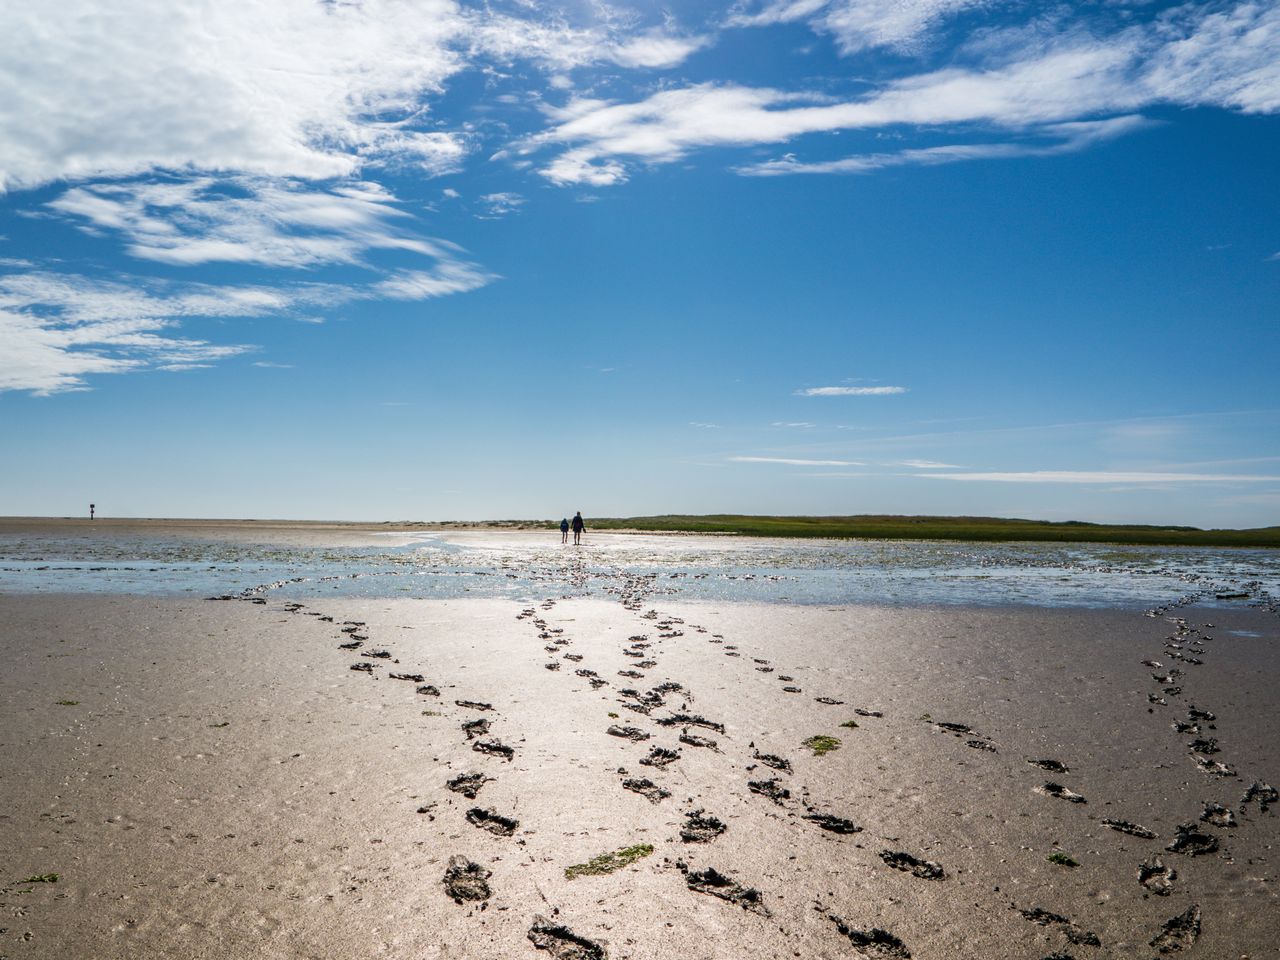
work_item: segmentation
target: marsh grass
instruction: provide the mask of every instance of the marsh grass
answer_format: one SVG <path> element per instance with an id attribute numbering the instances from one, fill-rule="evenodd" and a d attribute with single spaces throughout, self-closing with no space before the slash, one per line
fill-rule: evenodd
<path id="1" fill-rule="evenodd" d="M 570 866 L 565 871 L 566 878 L 571 879 L 581 876 L 591 876 L 609 874 L 621 869 L 653 853 L 654 847 L 649 844 L 640 844 L 596 856 L 586 863 Z"/>
<path id="2" fill-rule="evenodd" d="M 819 757 L 838 749 L 842 743 L 840 739 L 826 735 L 814 735 L 803 741 L 802 745 L 812 750 L 815 757 Z"/>
<path id="3" fill-rule="evenodd" d="M 1001 518 L 865 515 L 839 516 L 667 515 L 643 517 L 593 519 L 590 528 L 601 530 L 615 529 L 701 533 L 720 533 L 768 537 L 991 541 L 1003 542 L 1016 541 L 1079 542 L 1157 545 L 1280 547 L 1280 526 L 1242 530 L 1220 529 L 1205 530 L 1182 526 L 1114 525 L 1076 521 L 1056 522 Z"/>

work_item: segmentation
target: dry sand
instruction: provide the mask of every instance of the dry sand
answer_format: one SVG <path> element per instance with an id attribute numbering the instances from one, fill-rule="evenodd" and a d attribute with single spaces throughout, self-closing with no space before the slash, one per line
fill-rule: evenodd
<path id="1" fill-rule="evenodd" d="M 295 604 L 84 596 L 0 596 L 0 957 L 577 958 L 907 957 L 932 958 L 1153 957 L 1276 957 L 1278 810 L 1241 799 L 1255 780 L 1279 784 L 1277 617 L 1257 611 L 1184 608 L 1145 618 L 1140 612 L 765 606 L 638 601 L 623 588 L 622 600 L 550 598 L 529 610 L 508 601 L 328 600 Z M 488 900 L 454 902 L 442 881 L 454 856 L 487 875 Z M 640 843 L 654 851 L 615 873 L 566 879 L 565 868 Z M 1192 707 L 1215 714 L 1197 722 L 1221 752 L 1192 754 L 1193 733 L 1173 730 Z M 701 810 L 726 828 L 706 843 L 681 840 L 690 812 Z M 1139 864 L 1159 862 L 1177 873 L 1164 897 L 1139 883 Z M 1183 823 L 1215 849 L 1200 855 L 1168 851 Z M 503 836 L 467 820 L 475 808 L 518 822 Z M 474 801 L 445 787 L 465 772 L 485 778 Z M 819 757 L 801 743 L 816 734 L 840 738 L 840 748 Z M 1227 807 L 1236 826 L 1200 822 L 1207 802 Z M 1158 835 L 1148 839 L 1110 829 L 1103 819 L 1135 822 Z M 651 801 L 623 782 L 646 779 L 670 795 Z M 641 764 L 654 746 L 680 753 L 665 767 Z M 837 834 L 804 817 L 825 814 L 850 822 Z M 748 787 L 771 779 L 788 794 L 774 800 Z M 481 742 L 510 746 L 511 760 L 472 749 Z M 608 734 L 611 724 L 648 735 L 637 743 Z M 1199 769 L 1194 756 L 1230 767 L 1221 777 Z M 1087 802 L 1045 794 L 1046 783 L 1058 783 Z M 698 889 L 721 876 L 729 901 Z M 724 730 L 660 719 L 698 715 Z M 462 724 L 478 719 L 490 727 L 470 740 Z M 1027 759 L 1057 760 L 1067 772 L 1042 770 Z M 1167 921 L 1182 915 L 1188 922 L 1160 938 Z M 680 742 L 682 730 L 717 746 Z M 16 882 L 56 872 L 57 883 Z M 1079 866 L 1049 862 L 1059 852 Z"/>

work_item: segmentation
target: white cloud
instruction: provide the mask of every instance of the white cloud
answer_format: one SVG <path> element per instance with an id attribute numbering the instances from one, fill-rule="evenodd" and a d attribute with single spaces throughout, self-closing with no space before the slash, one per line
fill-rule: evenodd
<path id="1" fill-rule="evenodd" d="M 908 460 L 899 461 L 897 465 L 919 469 L 926 469 L 930 470 L 939 469 L 958 469 L 959 465 L 927 460 L 912 459 Z"/>
<path id="2" fill-rule="evenodd" d="M 621 66 L 635 68 L 665 68 L 677 66 L 691 55 L 709 44 L 710 38 L 703 36 L 681 36 L 669 34 L 659 30 L 653 30 L 614 44 L 611 51 L 611 59 Z"/>
<path id="3" fill-rule="evenodd" d="M 368 250 L 398 250 L 445 260 L 451 256 L 445 247 L 396 224 L 408 219 L 393 195 L 377 184 L 349 181 L 327 189 L 314 188 L 294 181 L 238 177 L 219 180 L 211 178 L 103 184 L 71 188 L 47 205 L 57 212 L 84 221 L 88 229 L 121 235 L 131 256 L 170 264 L 189 265 L 218 261 L 294 268 L 328 264 L 365 265 Z"/>
<path id="4" fill-rule="evenodd" d="M 252 365 L 259 368 L 276 369 L 292 369 L 295 365 L 268 361 L 254 361 Z"/>
<path id="5" fill-rule="evenodd" d="M 241 318 L 263 316 L 290 316 L 298 312 L 374 298 L 420 300 L 474 289 L 494 279 L 492 275 L 471 264 L 447 259 L 430 270 L 402 270 L 370 285 L 294 284 L 283 286 L 218 286 L 194 283 L 164 283 L 139 277 L 98 280 L 79 275 L 36 271 L 0 276 L 0 391 L 25 390 L 41 396 L 86 388 L 88 375 L 162 369 L 173 371 L 191 369 L 258 349 L 248 344 L 218 344 L 177 335 L 177 327 L 191 318 Z M 322 319 L 303 312 L 294 319 L 314 324 Z"/>
<path id="6" fill-rule="evenodd" d="M 627 179 L 626 159 L 651 164 L 674 162 L 701 148 L 785 143 L 805 135 L 835 131 L 980 125 L 1002 131 L 1061 138 L 1061 145 L 1038 146 L 1015 142 L 1012 150 L 992 144 L 938 148 L 935 153 L 874 154 L 868 161 L 848 157 L 832 170 L 848 170 L 898 163 L 944 162 L 976 156 L 1026 155 L 1029 150 L 1060 152 L 1133 129 L 1139 121 L 1125 115 L 1155 105 L 1216 106 L 1254 113 L 1280 110 L 1280 6 L 1243 3 L 1217 14 L 1193 7 L 1182 8 L 1151 23 L 1125 28 L 1102 38 L 1072 31 L 1055 39 L 1033 38 L 995 62 L 969 68 L 951 67 L 896 80 L 859 99 L 834 100 L 828 96 L 730 84 L 707 83 L 662 90 L 636 103 L 578 100 L 552 115 L 557 125 L 517 145 L 524 154 L 554 144 L 564 149 L 540 170 L 552 182 L 606 185 Z M 770 172 L 756 165 L 744 172 Z"/>
<path id="7" fill-rule="evenodd" d="M 689 422 L 689 425 L 697 428 L 708 429 L 719 429 L 720 425 L 715 423 L 705 422 Z"/>
<path id="8" fill-rule="evenodd" d="M 485 210 L 484 216 L 491 218 L 498 218 L 517 211 L 527 202 L 524 197 L 517 193 L 511 192 L 495 192 L 483 195 L 479 199 Z"/>
<path id="9" fill-rule="evenodd" d="M 781 428 L 801 429 L 812 428 L 816 426 L 813 422 L 794 422 L 776 421 L 769 424 L 774 427 Z"/>
<path id="10" fill-rule="evenodd" d="M 25 390 L 41 395 L 87 388 L 85 376 L 153 369 L 180 370 L 197 368 L 256 349 L 245 344 L 217 344 L 171 334 L 182 318 L 201 316 L 253 316 L 275 312 L 287 305 L 288 299 L 276 292 L 251 288 L 189 287 L 180 292 L 143 290 L 137 285 L 42 273 L 0 276 L 0 340 L 6 347 L 0 354 L 0 391 Z"/>
<path id="11" fill-rule="evenodd" d="M 848 54 L 870 47 L 888 47 L 906 51 L 915 49 L 922 34 L 939 21 L 968 9 L 992 6 L 991 0 L 772 0 L 753 13 L 740 13 L 730 18 L 730 26 L 761 26 L 806 19 L 814 29 L 833 35 L 842 52 Z"/>
<path id="12" fill-rule="evenodd" d="M 1081 121 L 1046 125 L 1028 131 L 1035 137 L 1062 138 L 1052 143 L 1009 142 L 956 144 L 910 149 L 889 153 L 868 153 L 830 161 L 800 162 L 793 153 L 779 159 L 740 166 L 735 171 L 750 176 L 774 176 L 796 174 L 812 174 L 867 173 L 888 167 L 913 165 L 932 166 L 962 161 L 1046 157 L 1077 152 L 1105 140 L 1121 136 L 1143 127 L 1151 126 L 1152 122 L 1139 115 L 1126 115 L 1098 121 Z"/>
<path id="13" fill-rule="evenodd" d="M 733 456 L 728 458 L 730 462 L 745 463 L 758 463 L 779 464 L 797 466 L 863 466 L 863 462 L 855 461 L 764 457 L 742 456 Z"/>
<path id="14" fill-rule="evenodd" d="M 413 300 L 426 299 L 475 290 L 493 281 L 497 276 L 472 264 L 452 261 L 446 261 L 433 270 L 410 270 L 398 271 L 386 279 L 373 285 L 372 289 L 376 294 L 393 299 Z"/>
<path id="15" fill-rule="evenodd" d="M 949 480 L 966 481 L 1021 483 L 1106 484 L 1153 484 L 1271 482 L 1280 480 L 1280 476 L 1220 474 L 1204 474 L 1169 472 L 1115 471 L 1027 471 L 1023 472 L 927 473 L 918 476 Z"/>
<path id="16" fill-rule="evenodd" d="M 583 26 L 574 26 L 557 16 L 534 19 L 498 14 L 487 10 L 469 13 L 468 45 L 473 56 L 490 56 L 502 62 L 533 61 L 552 71 L 557 86 L 566 86 L 572 83 L 564 74 L 578 67 L 609 62 L 625 68 L 663 69 L 676 66 L 712 42 L 709 36 L 683 34 L 668 26 L 637 31 L 628 18 L 617 24 L 606 17 L 603 21 Z"/>
<path id="17" fill-rule="evenodd" d="M 799 396 L 876 396 L 901 394 L 907 392 L 907 388 L 900 386 L 885 386 L 863 387 L 841 386 L 825 386 L 796 390 L 795 394 Z"/>
<path id="18" fill-rule="evenodd" d="M 323 3 L 312 0 L 124 0 L 64 0 L 58 3 L 8 4 L 0 9 L 0 34 L 8 38 L 0 72 L 0 190 L 30 187 L 55 180 L 130 175 L 155 169 L 236 171 L 260 175 L 311 178 L 349 177 L 367 163 L 408 162 L 434 174 L 454 168 L 464 149 L 460 137 L 431 126 L 423 101 L 465 64 L 453 47 L 467 25 L 453 0 L 372 0 L 360 3 Z"/>

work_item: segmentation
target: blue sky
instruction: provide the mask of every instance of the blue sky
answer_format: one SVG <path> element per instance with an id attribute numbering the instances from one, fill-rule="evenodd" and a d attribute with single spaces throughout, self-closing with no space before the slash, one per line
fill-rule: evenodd
<path id="1" fill-rule="evenodd" d="M 0 514 L 78 515 L 94 500 L 105 515 L 389 519 L 451 519 L 690 512 L 967 514 L 1232 526 L 1280 524 L 1280 230 L 1280 4 L 1099 2 L 1056 6 L 984 0 L 766 0 L 733 4 L 491 4 L 242 0 L 182 3 L 76 1 L 0 11 L 0 135 L 0 365 Z"/>

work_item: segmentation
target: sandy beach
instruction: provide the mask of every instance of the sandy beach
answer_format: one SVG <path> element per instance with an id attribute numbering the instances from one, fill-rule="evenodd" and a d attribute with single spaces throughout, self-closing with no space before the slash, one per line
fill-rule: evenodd
<path id="1" fill-rule="evenodd" d="M 643 582 L 620 571 L 610 597 L 545 595 L 532 604 L 500 599 L 279 598 L 269 590 L 225 600 L 106 595 L 1 595 L 0 780 L 0 957 L 632 958 L 829 957 L 1007 958 L 1118 957 L 1258 958 L 1276 956 L 1280 773 L 1277 617 L 1248 607 L 1102 610 L 978 607 L 914 608 L 699 602 L 645 595 Z"/>

